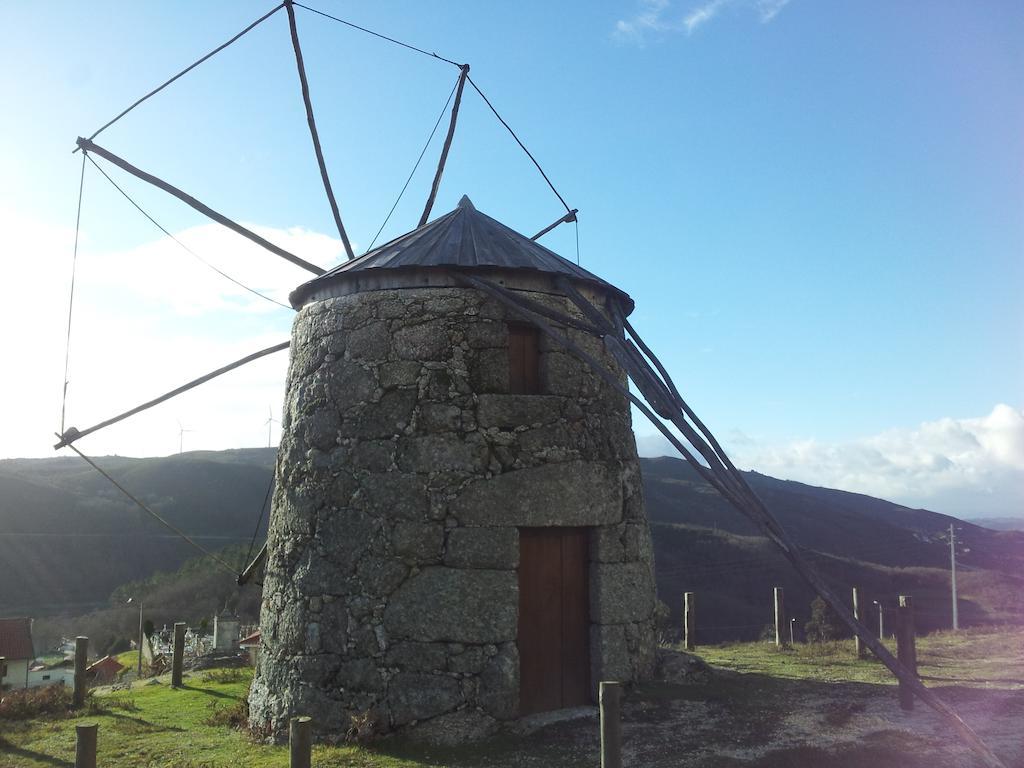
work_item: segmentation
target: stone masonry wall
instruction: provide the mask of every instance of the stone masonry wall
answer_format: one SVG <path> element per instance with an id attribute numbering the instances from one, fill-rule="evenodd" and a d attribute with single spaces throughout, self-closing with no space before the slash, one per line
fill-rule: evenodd
<path id="1" fill-rule="evenodd" d="M 307 305 L 295 320 L 262 607 L 262 654 L 250 700 L 252 722 L 282 731 L 290 714 L 310 713 L 320 734 L 343 735 L 354 714 L 370 713 L 381 730 L 417 724 L 420 733 L 485 735 L 499 721 L 516 717 L 518 704 L 517 607 L 518 526 L 591 526 L 591 679 L 635 680 L 650 672 L 655 645 L 653 559 L 628 404 L 581 362 L 541 336 L 542 395 L 508 395 L 507 323 L 503 307 L 475 291 L 455 287 L 369 291 Z M 571 337 L 614 367 L 598 340 L 570 330 Z M 531 297 L 574 315 L 576 310 L 564 298 L 531 293 Z"/>

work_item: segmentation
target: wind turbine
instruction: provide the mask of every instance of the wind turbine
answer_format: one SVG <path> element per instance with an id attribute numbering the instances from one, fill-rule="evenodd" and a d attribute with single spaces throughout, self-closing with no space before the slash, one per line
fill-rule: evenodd
<path id="1" fill-rule="evenodd" d="M 267 425 L 268 433 L 268 448 L 272 447 L 272 425 L 275 423 L 280 423 L 279 421 L 273 418 L 272 411 L 272 406 L 268 406 L 268 418 L 265 424 Z"/>
<path id="2" fill-rule="evenodd" d="M 188 432 L 192 432 L 197 431 L 192 429 L 184 428 L 181 422 L 178 420 L 179 432 L 179 454 L 183 453 L 183 437 L 184 433 Z"/>

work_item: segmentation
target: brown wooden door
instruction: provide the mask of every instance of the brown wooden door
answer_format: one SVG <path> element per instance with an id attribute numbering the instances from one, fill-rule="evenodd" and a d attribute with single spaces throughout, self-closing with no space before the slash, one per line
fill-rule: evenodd
<path id="1" fill-rule="evenodd" d="M 518 646 L 520 661 L 520 715 L 590 703 L 588 543 L 587 528 L 520 528 L 519 602 Z"/>
<path id="2" fill-rule="evenodd" d="M 514 394 L 540 394 L 539 359 L 539 332 L 535 327 L 516 324 L 511 324 L 508 329 L 509 349 L 509 393 Z"/>

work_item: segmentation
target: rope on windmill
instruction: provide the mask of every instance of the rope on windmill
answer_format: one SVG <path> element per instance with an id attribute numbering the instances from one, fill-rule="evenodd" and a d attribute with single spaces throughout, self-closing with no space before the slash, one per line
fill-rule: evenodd
<path id="1" fill-rule="evenodd" d="M 77 207 L 69 295 L 69 303 L 67 317 L 66 339 L 64 369 L 62 389 L 61 421 L 60 430 L 63 434 L 65 428 L 65 423 L 70 362 L 70 350 L 77 264 L 78 249 L 85 174 L 85 160 L 87 153 L 83 152 Z"/>
<path id="2" fill-rule="evenodd" d="M 166 236 L 192 256 L 207 267 L 239 287 L 265 300 L 285 309 L 292 310 L 292 307 L 260 292 L 226 273 L 199 255 L 159 223 L 145 210 L 120 186 L 106 172 L 88 153 L 82 153 L 93 165 L 121 195 Z"/>
<path id="3" fill-rule="evenodd" d="M 69 442 L 67 446 L 118 489 L 124 495 L 141 509 L 150 515 L 165 527 L 231 573 L 236 574 L 235 569 L 213 552 L 201 545 L 192 538 L 169 522 L 139 499 L 129 491 L 90 458 Z"/>
<path id="4" fill-rule="evenodd" d="M 281 3 L 245 28 L 227 41 L 200 58 L 153 90 L 149 92 L 91 134 L 89 138 L 91 140 L 147 100 L 161 91 L 193 69 L 223 50 L 284 7 L 284 3 Z M 80 144 L 73 152 L 77 152 L 81 148 Z"/>
<path id="5" fill-rule="evenodd" d="M 545 172 L 531 152 L 527 148 L 507 122 L 503 119 L 491 102 L 471 77 L 467 77 L 468 81 L 478 93 L 495 116 L 508 131 L 518 144 L 531 160 L 550 188 L 569 214 L 572 210 L 561 195 L 554 186 Z"/>
<path id="6" fill-rule="evenodd" d="M 444 105 L 411 171 L 390 210 L 368 246 L 366 253 L 371 250 L 387 224 L 405 193 L 439 127 L 458 86 L 462 79 L 460 74 L 452 88 Z"/>
<path id="7" fill-rule="evenodd" d="M 424 55 L 447 63 L 457 67 L 463 66 L 456 62 L 432 52 L 387 36 L 332 15 L 326 13 L 303 4 L 299 2 L 294 2 L 294 5 L 347 26 L 392 43 L 401 47 L 420 53 Z"/>

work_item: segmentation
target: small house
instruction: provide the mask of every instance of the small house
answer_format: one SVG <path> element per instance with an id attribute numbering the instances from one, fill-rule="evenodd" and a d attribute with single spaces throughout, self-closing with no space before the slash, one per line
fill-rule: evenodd
<path id="1" fill-rule="evenodd" d="M 18 688 L 27 687 L 30 667 L 35 655 L 31 634 L 32 618 L 0 618 L 0 657 L 4 658 L 5 669 L 0 669 L 0 688 Z"/>
<path id="2" fill-rule="evenodd" d="M 260 641 L 261 635 L 259 629 L 241 639 L 238 644 L 240 649 L 246 652 L 250 665 L 256 667 L 260 646 Z"/>
<path id="3" fill-rule="evenodd" d="M 98 660 L 86 668 L 86 675 L 95 684 L 109 683 L 116 679 L 118 675 L 125 667 L 113 657 L 108 655 Z"/>

